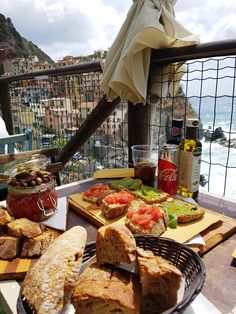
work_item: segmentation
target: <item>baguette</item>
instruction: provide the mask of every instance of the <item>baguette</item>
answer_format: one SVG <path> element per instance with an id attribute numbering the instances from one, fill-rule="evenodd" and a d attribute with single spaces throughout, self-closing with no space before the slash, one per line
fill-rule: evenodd
<path id="1" fill-rule="evenodd" d="M 61 235 L 49 246 L 45 252 L 28 272 L 23 282 L 22 289 L 22 294 L 26 299 L 28 304 L 39 314 L 49 314 L 60 313 L 64 306 L 69 300 L 74 287 L 78 279 L 82 258 L 87 236 L 86 230 L 82 227 L 76 226 L 67 231 Z"/>
<path id="2" fill-rule="evenodd" d="M 119 269 L 115 270 L 111 268 L 93 265 L 83 272 L 76 285 L 72 298 L 72 303 L 75 309 L 75 314 L 96 314 L 100 313 L 105 314 L 112 313 L 135 314 L 140 313 L 140 286 L 139 281 L 135 274 Z"/>
<path id="3" fill-rule="evenodd" d="M 171 308 L 177 304 L 178 293 L 181 283 L 182 279 L 182 275 L 178 268 L 173 265 L 168 261 L 160 257 L 152 255 L 147 256 L 138 256 L 138 260 L 139 270 L 142 288 L 141 309 L 141 313 L 144 314 L 161 313 Z"/>
<path id="4" fill-rule="evenodd" d="M 113 224 L 115 225 L 104 226 L 99 228 L 98 230 L 96 242 L 96 255 L 98 264 L 103 264 L 107 263 L 111 264 L 120 263 L 129 263 L 133 262 L 136 258 L 136 243 L 133 235 L 128 228 L 123 225 L 119 224 Z"/>

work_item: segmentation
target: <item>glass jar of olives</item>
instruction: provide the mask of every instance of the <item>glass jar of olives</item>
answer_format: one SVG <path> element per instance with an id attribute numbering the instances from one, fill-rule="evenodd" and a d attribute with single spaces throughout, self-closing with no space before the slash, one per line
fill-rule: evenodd
<path id="1" fill-rule="evenodd" d="M 47 160 L 45 156 L 35 155 L 28 160 L 13 162 L 4 173 L 8 173 L 10 176 L 10 181 L 7 186 L 8 192 L 6 202 L 9 213 L 16 218 L 27 218 L 33 221 L 39 222 L 47 219 L 57 211 L 57 196 L 55 188 L 54 176 L 49 172 L 45 170 Z"/>

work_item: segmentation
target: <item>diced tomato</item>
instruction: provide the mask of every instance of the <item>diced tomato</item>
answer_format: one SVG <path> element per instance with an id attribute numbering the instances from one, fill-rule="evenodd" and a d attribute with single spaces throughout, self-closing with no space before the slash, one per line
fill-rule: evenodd
<path id="1" fill-rule="evenodd" d="M 141 205 L 140 207 L 139 205 L 138 214 L 140 215 L 145 214 L 147 211 L 147 207 Z"/>
<path id="2" fill-rule="evenodd" d="M 137 223 L 139 219 L 140 215 L 139 215 L 135 213 L 136 214 L 133 214 L 132 218 L 131 216 L 131 221 L 133 224 L 137 224 Z"/>
<path id="3" fill-rule="evenodd" d="M 90 197 L 91 195 L 91 194 L 90 190 L 88 190 L 84 192 L 84 194 L 86 197 Z"/>
<path id="4" fill-rule="evenodd" d="M 110 194 L 109 195 L 105 197 L 105 201 L 109 204 L 113 204 L 117 203 L 122 204 L 129 204 L 133 199 L 134 201 L 134 196 L 130 194 L 125 191 L 123 191 L 119 192 Z"/>
<path id="5" fill-rule="evenodd" d="M 127 218 L 131 219 L 135 212 L 133 208 L 129 208 L 127 215 Z"/>
<path id="6" fill-rule="evenodd" d="M 105 202 L 108 204 L 115 204 L 115 197 L 114 199 L 113 194 L 109 195 L 105 197 Z"/>
<path id="7" fill-rule="evenodd" d="M 152 219 L 157 220 L 161 218 L 162 216 L 161 210 L 160 209 L 157 205 L 153 204 L 155 205 L 150 206 L 150 212 L 152 216 Z"/>
<path id="8" fill-rule="evenodd" d="M 149 214 L 145 214 L 143 215 L 139 215 L 139 217 L 137 221 L 137 225 L 138 224 L 143 227 L 145 228 L 148 224 L 149 225 L 152 218 L 153 217 Z"/>
<path id="9" fill-rule="evenodd" d="M 93 185 L 90 187 L 90 189 L 91 191 L 96 190 L 102 187 L 104 185 L 101 183 L 97 183 Z"/>

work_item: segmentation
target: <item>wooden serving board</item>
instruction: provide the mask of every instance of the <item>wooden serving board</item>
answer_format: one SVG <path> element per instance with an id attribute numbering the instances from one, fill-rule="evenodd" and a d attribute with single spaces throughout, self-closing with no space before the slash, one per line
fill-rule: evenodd
<path id="1" fill-rule="evenodd" d="M 200 219 L 196 221 L 188 223 L 178 225 L 176 229 L 167 228 L 167 229 L 161 236 L 173 239 L 181 243 L 184 243 L 199 233 L 202 234 L 204 241 L 205 239 L 206 245 L 204 249 L 202 245 L 191 245 L 196 251 L 200 252 L 200 248 L 203 254 L 208 250 L 215 245 L 220 242 L 228 236 L 236 232 L 236 221 L 228 219 L 221 215 L 205 209 L 205 215 Z M 75 211 L 85 217 L 94 224 L 99 227 L 104 225 L 111 224 L 115 222 L 124 223 L 125 215 L 111 220 L 105 218 L 101 212 L 101 210 L 88 210 L 88 207 L 90 204 L 82 199 L 82 193 L 77 193 L 79 194 L 70 195 L 68 199 L 70 207 Z M 220 232 L 221 236 L 217 236 Z"/>
<path id="2" fill-rule="evenodd" d="M 193 249 L 201 256 L 202 256 L 217 245 L 225 240 L 235 233 L 236 233 L 236 220 L 229 217 L 218 214 L 221 218 L 219 221 L 213 224 L 206 229 L 201 232 L 200 233 L 200 234 L 203 238 L 205 242 L 205 245 L 192 244 L 188 245 Z"/>
<path id="3" fill-rule="evenodd" d="M 27 272 L 34 264 L 38 259 L 38 258 L 27 259 L 25 258 L 16 258 L 11 261 L 0 260 L 0 280 L 6 280 L 13 279 L 17 280 L 22 279 L 24 278 Z M 48 228 L 53 234 L 55 239 L 57 237 L 62 233 L 59 231 L 54 229 Z"/>

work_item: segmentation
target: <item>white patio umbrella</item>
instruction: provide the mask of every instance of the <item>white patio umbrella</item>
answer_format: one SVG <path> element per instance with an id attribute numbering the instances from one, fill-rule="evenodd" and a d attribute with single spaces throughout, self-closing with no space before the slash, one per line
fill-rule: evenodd
<path id="1" fill-rule="evenodd" d="M 107 54 L 103 67 L 103 75 L 101 85 L 107 95 L 108 99 L 113 100 L 118 96 L 123 100 L 128 100 L 134 103 L 145 103 L 147 95 L 147 87 L 151 54 L 151 49 L 161 49 L 171 47 L 178 47 L 197 44 L 198 38 L 185 29 L 175 18 L 173 6 L 176 0 L 133 0 L 133 4 L 128 13 L 127 17 Z M 164 71 L 166 81 L 166 77 L 173 82 L 179 80 L 181 76 L 178 70 L 180 66 L 177 65 L 167 67 Z M 168 82 L 164 90 L 166 94 L 176 92 L 177 85 L 173 88 L 169 88 L 170 84 Z M 169 67 L 177 73 L 168 77 L 168 71 Z M 159 93 L 157 85 L 155 93 Z M 162 97 L 163 95 L 163 86 L 162 88 Z M 160 72 L 155 75 L 159 76 Z"/>

